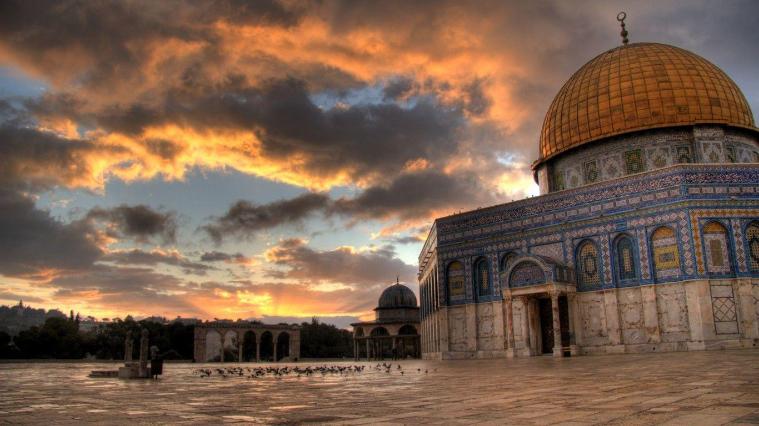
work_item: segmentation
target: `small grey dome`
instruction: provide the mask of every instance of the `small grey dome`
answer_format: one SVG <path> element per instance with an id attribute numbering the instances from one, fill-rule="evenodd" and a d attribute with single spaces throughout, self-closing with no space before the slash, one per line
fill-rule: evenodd
<path id="1" fill-rule="evenodd" d="M 400 284 L 394 284 L 384 290 L 381 295 L 378 302 L 378 309 L 409 308 L 417 308 L 417 300 L 415 295 L 412 290 L 405 286 Z"/>

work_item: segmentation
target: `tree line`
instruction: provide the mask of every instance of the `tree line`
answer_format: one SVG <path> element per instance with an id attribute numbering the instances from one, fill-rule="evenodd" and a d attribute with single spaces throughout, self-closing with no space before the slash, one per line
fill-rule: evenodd
<path id="1" fill-rule="evenodd" d="M 80 319 L 72 314 L 68 317 L 53 316 L 46 319 L 42 325 L 31 327 L 13 336 L 4 331 L 0 331 L 0 359 L 90 359 L 115 360 L 124 359 L 124 351 L 126 335 L 130 330 L 135 341 L 133 357 L 137 359 L 139 347 L 137 343 L 142 329 L 148 329 L 151 346 L 156 345 L 165 359 L 191 360 L 193 356 L 194 336 L 194 325 L 178 322 L 161 323 L 145 320 L 137 321 L 128 316 L 125 320 L 117 319 L 86 331 L 80 330 Z M 332 358 L 353 357 L 352 335 L 348 330 L 339 329 L 333 325 L 325 324 L 313 318 L 311 322 L 301 323 L 301 358 Z"/>

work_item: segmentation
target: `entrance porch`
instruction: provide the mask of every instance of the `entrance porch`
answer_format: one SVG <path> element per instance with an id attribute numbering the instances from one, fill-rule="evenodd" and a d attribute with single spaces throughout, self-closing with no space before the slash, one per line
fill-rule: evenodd
<path id="1" fill-rule="evenodd" d="M 551 354 L 555 357 L 574 356 L 580 354 L 575 339 L 575 332 L 578 328 L 577 319 L 577 307 L 575 286 L 557 283 L 546 283 L 541 285 L 503 290 L 504 316 L 506 320 L 507 356 L 533 356 Z"/>

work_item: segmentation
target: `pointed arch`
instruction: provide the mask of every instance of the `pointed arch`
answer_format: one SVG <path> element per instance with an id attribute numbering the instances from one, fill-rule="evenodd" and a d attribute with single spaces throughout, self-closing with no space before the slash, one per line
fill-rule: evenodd
<path id="1" fill-rule="evenodd" d="M 500 271 L 503 272 L 507 271 L 508 269 L 512 264 L 514 260 L 517 256 L 517 252 L 511 251 L 502 255 L 500 259 L 499 268 Z"/>
<path id="2" fill-rule="evenodd" d="M 465 297 L 465 269 L 463 263 L 459 261 L 451 261 L 446 268 L 446 276 L 448 291 L 449 301 L 459 299 Z"/>
<path id="3" fill-rule="evenodd" d="M 637 254 L 635 241 L 629 234 L 620 234 L 614 241 L 614 254 L 616 274 L 618 280 L 623 283 L 637 280 L 639 276 L 639 270 L 637 258 Z"/>
<path id="4" fill-rule="evenodd" d="M 759 221 L 752 221 L 746 228 L 744 235 L 746 239 L 747 252 L 748 254 L 747 258 L 749 270 L 753 273 L 759 273 Z"/>
<path id="5" fill-rule="evenodd" d="M 704 262 L 707 272 L 711 275 L 723 275 L 732 273 L 732 259 L 727 228 L 723 224 L 718 221 L 710 221 L 705 224 L 702 229 L 702 239 L 704 246 Z"/>
<path id="6" fill-rule="evenodd" d="M 477 296 L 488 296 L 492 294 L 492 282 L 489 270 L 489 263 L 486 257 L 478 257 L 473 264 L 474 278 L 474 283 Z"/>
<path id="7" fill-rule="evenodd" d="M 584 290 L 600 289 L 602 284 L 601 277 L 601 265 L 598 247 L 592 240 L 584 240 L 577 246 L 576 257 L 576 266 L 578 285 L 579 289 Z"/>
<path id="8" fill-rule="evenodd" d="M 652 257 L 655 275 L 655 279 L 664 279 L 676 277 L 681 274 L 680 263 L 680 255 L 675 231 L 671 227 L 665 226 L 661 226 L 654 230 L 651 236 Z"/>

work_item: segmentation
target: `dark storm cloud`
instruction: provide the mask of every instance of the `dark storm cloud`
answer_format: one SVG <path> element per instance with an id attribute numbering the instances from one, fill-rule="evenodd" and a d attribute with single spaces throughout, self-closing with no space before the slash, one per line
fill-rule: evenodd
<path id="1" fill-rule="evenodd" d="M 493 204 L 497 200 L 485 189 L 476 175 L 468 173 L 462 173 L 452 176 L 433 170 L 425 170 L 420 172 L 403 174 L 386 186 L 376 186 L 367 189 L 354 198 L 341 198 L 335 201 L 331 207 L 331 212 L 356 218 L 383 219 L 398 217 L 403 220 L 427 217 L 433 211 L 444 208 L 468 208 L 472 206 L 485 206 Z"/>
<path id="2" fill-rule="evenodd" d="M 329 200 L 327 195 L 315 193 L 307 193 L 288 200 L 283 200 L 261 205 L 257 205 L 250 202 L 241 200 L 232 205 L 224 215 L 213 219 L 212 223 L 201 227 L 212 239 L 218 243 L 226 236 L 232 236 L 245 237 L 276 226 L 300 223 L 316 211 L 325 208 Z"/>
<path id="3" fill-rule="evenodd" d="M 92 172 L 87 157 L 99 153 L 107 154 L 122 151 L 118 148 L 96 146 L 90 142 L 77 139 L 67 139 L 53 133 L 27 127 L 20 127 L 8 122 L 0 123 L 0 183 L 7 187 L 11 186 L 19 189 L 37 191 L 57 185 L 85 185 L 90 183 Z"/>
<path id="4" fill-rule="evenodd" d="M 263 154 L 270 159 L 283 160 L 295 155 L 303 158 L 305 170 L 320 177 L 346 171 L 357 179 L 397 174 L 408 161 L 421 158 L 440 163 L 455 152 L 467 128 L 462 110 L 442 105 L 433 98 L 422 98 L 410 109 L 392 103 L 355 105 L 324 110 L 314 104 L 306 82 L 292 78 L 266 81 L 260 86 L 251 86 L 240 77 L 223 84 L 187 93 L 180 90 L 170 90 L 162 103 L 111 105 L 101 110 L 85 113 L 70 107 L 77 102 L 60 101 L 54 96 L 48 96 L 32 106 L 38 114 L 54 116 L 61 115 L 113 131 L 134 135 L 140 135 L 147 127 L 172 123 L 200 130 L 212 128 L 247 130 L 255 132 L 262 142 Z M 169 158 L 179 152 L 175 142 L 162 140 L 157 143 L 152 140 L 148 148 L 163 158 Z M 476 108 L 482 108 L 478 99 Z"/>
<path id="5" fill-rule="evenodd" d="M 412 93 L 416 86 L 414 79 L 409 77 L 397 77 L 390 80 L 383 88 L 383 98 L 386 100 L 397 100 L 405 97 Z"/>
<path id="6" fill-rule="evenodd" d="M 210 252 L 206 252 L 201 255 L 200 260 L 203 262 L 222 262 L 241 263 L 250 260 L 241 253 L 229 253 L 217 251 L 212 251 Z"/>
<path id="7" fill-rule="evenodd" d="M 234 203 L 224 215 L 213 219 L 211 223 L 201 227 L 217 244 L 227 237 L 245 238 L 275 227 L 290 225 L 302 225 L 305 219 L 317 214 L 327 217 L 342 216 L 354 222 L 361 220 L 387 220 L 391 219 L 406 220 L 424 219 L 434 212 L 447 208 L 454 209 L 466 209 L 491 205 L 498 201 L 482 184 L 476 175 L 467 173 L 460 173 L 454 176 L 432 170 L 425 170 L 417 172 L 404 173 L 387 185 L 369 187 L 354 197 L 344 197 L 334 200 L 324 194 L 310 193 L 293 198 L 260 205 L 241 200 Z M 401 243 L 411 243 L 413 239 L 401 240 Z"/>
<path id="8" fill-rule="evenodd" d="M 94 208 L 88 212 L 87 218 L 99 223 L 105 223 L 110 231 L 114 231 L 116 236 L 133 238 L 140 242 L 145 242 L 151 238 L 158 237 L 167 242 L 174 242 L 176 238 L 177 222 L 175 213 L 157 211 L 145 205 L 121 205 L 110 209 Z"/>
<path id="9" fill-rule="evenodd" d="M 171 0 L 158 2 L 143 0 L 129 2 L 68 0 L 54 3 L 39 0 L 9 0 L 0 3 L 0 38 L 10 41 L 15 54 L 52 74 L 65 79 L 78 78 L 80 84 L 103 86 L 128 74 L 139 74 L 151 42 L 166 39 L 176 39 L 188 41 L 203 41 L 214 45 L 215 37 L 205 26 L 219 21 L 240 25 L 256 25 L 261 24 L 291 26 L 299 21 L 299 11 L 287 8 L 277 0 L 265 0 L 250 2 L 240 0 L 184 1 Z M 65 50 L 71 52 L 69 59 L 62 55 Z"/>
<path id="10" fill-rule="evenodd" d="M 371 104 L 321 110 L 310 99 L 304 85 L 299 81 L 288 80 L 275 83 L 267 89 L 261 103 L 261 135 L 264 151 L 271 156 L 283 158 L 297 154 L 307 156 L 307 166 L 316 173 L 329 173 L 349 169 L 357 179 L 379 173 L 390 175 L 398 173 L 408 161 L 423 157 L 432 161 L 444 159 L 455 151 L 464 126 L 464 119 L 459 110 L 445 108 L 431 100 L 422 100 L 411 108 L 406 109 L 394 104 Z"/>
<path id="11" fill-rule="evenodd" d="M 0 299 L 5 300 L 23 301 L 29 303 L 27 302 L 39 303 L 44 302 L 44 299 L 34 296 L 8 292 L 0 292 Z"/>
<path id="12" fill-rule="evenodd" d="M 480 78 L 473 81 L 464 87 L 464 90 L 466 94 L 465 103 L 465 109 L 474 116 L 482 116 L 487 112 L 488 108 L 492 105 L 492 101 L 487 96 L 483 86 L 488 83 L 483 79 Z"/>
<path id="13" fill-rule="evenodd" d="M 87 268 L 104 253 L 93 238 L 93 231 L 87 222 L 79 221 L 68 224 L 57 221 L 47 212 L 36 208 L 32 199 L 17 192 L 0 188 L 0 254 L 0 274 L 8 276 L 37 276 L 47 270 L 81 270 Z"/>
<path id="14" fill-rule="evenodd" d="M 400 236 L 402 237 L 397 237 L 389 238 L 388 241 L 389 241 L 396 244 L 415 244 L 419 243 L 424 242 L 424 238 L 417 236 Z"/>
<path id="15" fill-rule="evenodd" d="M 276 247 L 267 251 L 266 256 L 270 262 L 287 268 L 283 275 L 287 278 L 301 279 L 310 281 L 319 280 L 349 284 L 368 284 L 386 283 L 397 275 L 401 280 L 409 282 L 416 280 L 416 268 L 395 257 L 395 252 L 389 248 L 382 248 L 376 251 L 357 251 L 346 248 L 338 248 L 333 250 L 321 251 L 315 250 L 307 246 L 304 241 L 297 239 L 289 239 L 283 241 Z"/>
<path id="16" fill-rule="evenodd" d="M 100 260 L 110 262 L 122 265 L 140 265 L 155 266 L 160 264 L 174 266 L 182 269 L 185 273 L 189 273 L 197 275 L 205 275 L 207 271 L 215 269 L 202 263 L 190 261 L 180 253 L 175 251 L 168 252 L 159 250 L 147 251 L 139 249 L 133 249 L 131 250 L 110 252 Z"/>

